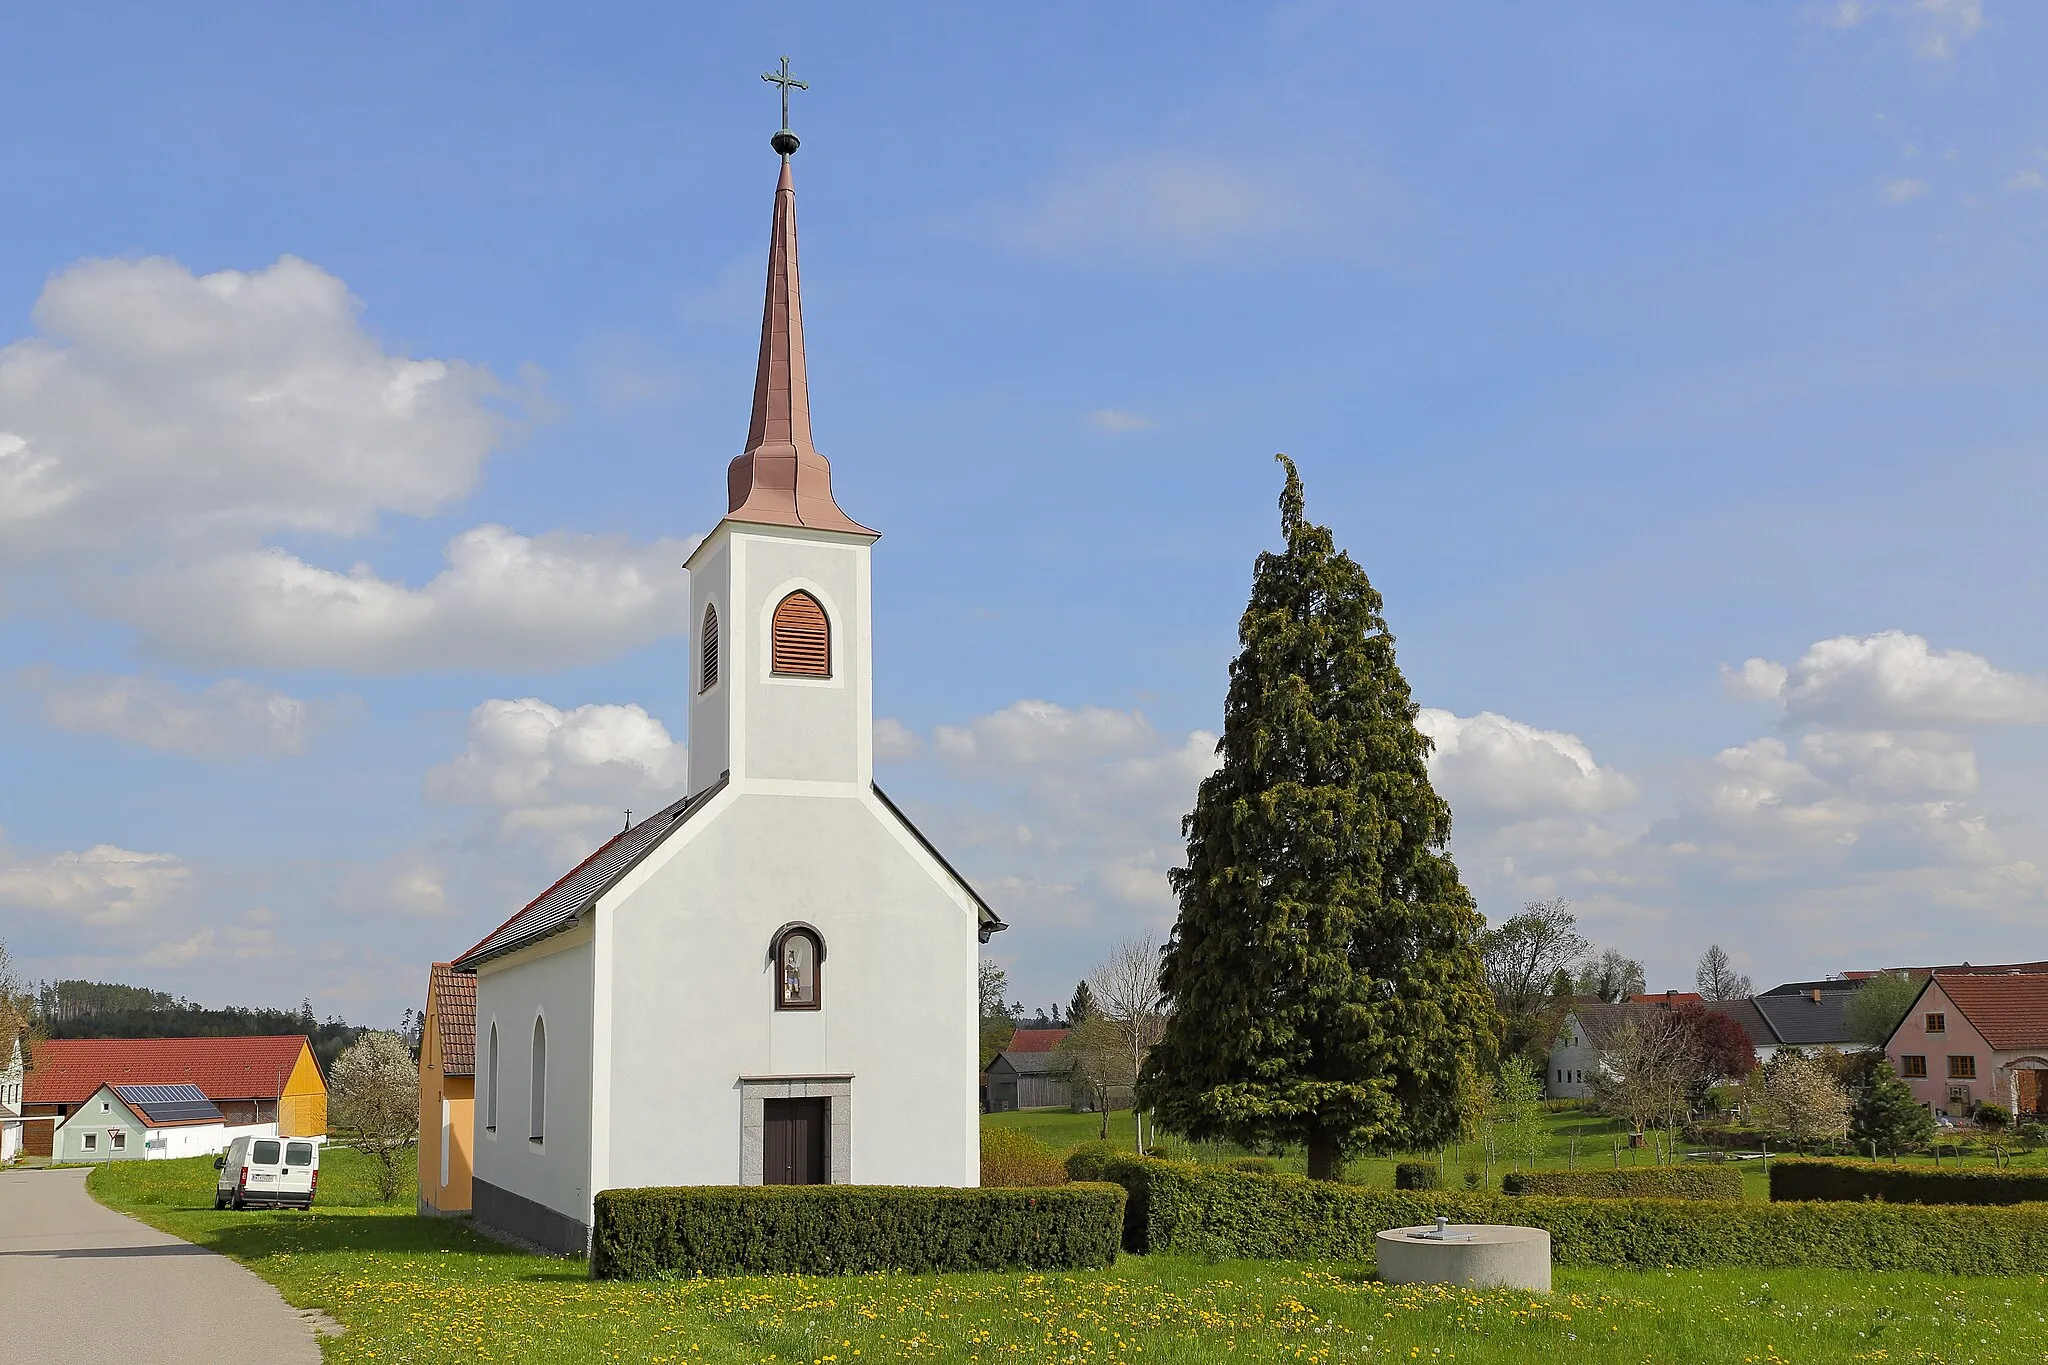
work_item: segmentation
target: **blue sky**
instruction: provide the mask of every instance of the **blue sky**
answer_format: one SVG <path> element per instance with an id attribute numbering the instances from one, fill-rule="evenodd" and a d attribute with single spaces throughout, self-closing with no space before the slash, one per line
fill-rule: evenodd
<path id="1" fill-rule="evenodd" d="M 2042 957 L 2048 895 L 2043 379 L 2048 377 L 2048 12 L 1998 0 L 1695 7 L 1329 5 L 778 6 L 748 18 L 654 6 L 131 9 L 81 5 L 11 19 L 0 119 L 0 853 L 0 938 L 29 973 L 141 981 L 211 1001 L 296 1002 L 375 1021 L 417 1002 L 427 962 L 467 947 L 635 807 L 665 802 L 679 780 L 687 654 L 680 558 L 722 511 L 722 469 L 743 439 L 773 174 L 774 93 L 757 76 L 787 51 L 799 76 L 797 168 L 816 434 L 849 513 L 877 528 L 877 689 L 889 786 L 1015 926 L 992 945 L 1026 1002 L 1059 1000 L 1111 940 L 1171 924 L 1163 873 L 1213 735 L 1253 555 L 1275 540 L 1276 449 L 1300 461 L 1310 502 L 1380 586 L 1457 815 L 1456 853 L 1489 916 L 1563 894 L 1595 941 L 1643 958 L 1661 989 L 1718 939 L 1760 983 L 1886 963 Z"/>

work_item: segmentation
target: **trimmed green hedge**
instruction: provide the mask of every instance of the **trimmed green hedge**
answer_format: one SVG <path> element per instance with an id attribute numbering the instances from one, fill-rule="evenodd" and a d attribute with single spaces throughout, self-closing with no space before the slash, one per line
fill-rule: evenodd
<path id="1" fill-rule="evenodd" d="M 1775 1202 L 1873 1200 L 1902 1204 L 1939 1205 L 2006 1205 L 2048 1201 L 2048 1173 L 2036 1172 L 1931 1169 L 1918 1167 L 1887 1167 L 1858 1163 L 1803 1159 L 1774 1160 L 1769 1175 L 1770 1198 Z"/>
<path id="2" fill-rule="evenodd" d="M 1541 1195 L 1600 1199 L 1645 1198 L 1740 1201 L 1745 1197 L 1740 1170 L 1726 1166 L 1678 1166 L 1575 1171 L 1517 1172 L 1503 1177 L 1503 1192 L 1513 1196 Z"/>
<path id="3" fill-rule="evenodd" d="M 960 1189 L 871 1186 L 784 1186 L 653 1188 L 603 1191 L 595 1198 L 592 1273 L 601 1278 L 634 1279 L 751 1274 L 835 1274 L 883 1271 L 973 1271 L 1093 1268 L 1114 1263 L 1124 1222 L 1125 1191 L 1112 1183 L 1029 1189 Z"/>
<path id="4" fill-rule="evenodd" d="M 1533 1225 L 1550 1231 L 1555 1263 L 1630 1268 L 1739 1266 L 1760 1268 L 1807 1267 L 1873 1271 L 1912 1270 L 1964 1274 L 2035 1274 L 2048 1260 L 2048 1209 L 1951 1209 L 1844 1203 L 1763 1204 L 1645 1199 L 1595 1199 L 1380 1190 L 1283 1175 L 1253 1175 L 1125 1155 L 1082 1163 L 1089 1177 L 1116 1181 L 1127 1189 L 1125 1248 L 1202 1256 L 1371 1263 L 1378 1230 L 1427 1224 L 1438 1214 L 1457 1222 Z"/>

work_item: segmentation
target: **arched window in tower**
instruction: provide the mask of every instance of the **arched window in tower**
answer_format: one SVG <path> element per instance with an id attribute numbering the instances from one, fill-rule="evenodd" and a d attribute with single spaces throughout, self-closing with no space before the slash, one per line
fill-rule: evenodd
<path id="1" fill-rule="evenodd" d="M 830 677 L 830 623 L 820 603 L 808 592 L 799 590 L 789 594 L 775 608 L 772 625 L 772 672 L 777 675 L 819 677 Z"/>
<path id="2" fill-rule="evenodd" d="M 774 968 L 775 1008 L 779 1010 L 815 1010 L 820 1008 L 822 963 L 825 953 L 822 937 L 817 930 L 806 924 L 793 923 L 780 928 L 771 941 L 771 951 Z"/>
<path id="3" fill-rule="evenodd" d="M 700 692 L 708 692 L 716 685 L 719 675 L 719 639 L 718 618 L 715 605 L 707 604 L 704 615 L 700 639 Z"/>

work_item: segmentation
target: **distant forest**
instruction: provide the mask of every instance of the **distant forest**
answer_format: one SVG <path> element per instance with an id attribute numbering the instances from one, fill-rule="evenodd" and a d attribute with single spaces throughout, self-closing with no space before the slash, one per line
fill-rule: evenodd
<path id="1" fill-rule="evenodd" d="M 123 984 L 67 980 L 39 983 L 34 989 L 37 1014 L 44 1034 L 51 1038 L 219 1037 L 306 1034 L 324 1074 L 341 1052 L 365 1030 L 331 1015 L 326 1021 L 316 1020 L 309 1001 L 303 1001 L 297 1010 L 230 1006 L 209 1008 L 164 992 Z"/>

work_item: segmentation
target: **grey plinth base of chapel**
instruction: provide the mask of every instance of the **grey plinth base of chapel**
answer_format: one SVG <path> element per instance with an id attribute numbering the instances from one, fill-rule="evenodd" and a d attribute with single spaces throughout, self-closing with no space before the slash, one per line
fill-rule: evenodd
<path id="1" fill-rule="evenodd" d="M 590 1229 L 583 1223 L 546 1206 L 480 1179 L 472 1181 L 472 1221 L 482 1229 L 494 1229 L 557 1254 L 580 1257 L 589 1255 Z"/>
<path id="2" fill-rule="evenodd" d="M 1381 1232 L 1375 1237 L 1379 1278 L 1388 1283 L 1438 1283 L 1477 1288 L 1514 1288 L 1548 1293 L 1551 1289 L 1551 1239 L 1546 1230 L 1506 1225 L 1448 1225 L 1446 1240 L 1435 1240 L 1436 1227 L 1397 1228 Z"/>

